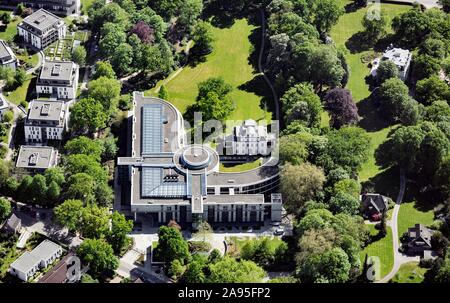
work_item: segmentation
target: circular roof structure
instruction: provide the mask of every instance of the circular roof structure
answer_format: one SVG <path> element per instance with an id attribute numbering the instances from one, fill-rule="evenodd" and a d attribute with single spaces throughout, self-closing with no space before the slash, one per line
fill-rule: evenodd
<path id="1" fill-rule="evenodd" d="M 186 146 L 178 150 L 175 154 L 173 159 L 177 166 L 179 170 L 184 171 L 188 171 L 195 174 L 196 172 L 201 173 L 212 171 L 218 169 L 219 157 L 216 151 L 205 145 L 194 145 L 196 144 Z"/>

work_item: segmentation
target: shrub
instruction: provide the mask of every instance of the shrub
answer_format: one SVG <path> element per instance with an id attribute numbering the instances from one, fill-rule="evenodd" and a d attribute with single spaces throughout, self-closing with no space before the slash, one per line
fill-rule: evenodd
<path id="1" fill-rule="evenodd" d="M 189 246 L 189 250 L 191 253 L 200 252 L 209 252 L 211 249 L 211 244 L 207 242 L 199 241 L 190 241 L 188 242 Z"/>

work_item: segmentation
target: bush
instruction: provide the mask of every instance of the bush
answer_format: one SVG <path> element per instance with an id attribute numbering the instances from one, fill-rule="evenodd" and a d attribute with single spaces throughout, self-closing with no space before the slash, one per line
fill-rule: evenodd
<path id="1" fill-rule="evenodd" d="M 209 252 L 211 249 L 211 244 L 206 242 L 200 241 L 189 241 L 188 243 L 189 247 L 189 251 L 192 253 L 201 252 Z"/>
<path id="2" fill-rule="evenodd" d="M 26 100 L 22 100 L 20 103 L 20 105 L 26 109 L 28 108 L 28 102 Z"/>
<path id="3" fill-rule="evenodd" d="M 8 151 L 8 148 L 4 145 L 0 145 L 0 158 L 3 159 L 5 158 Z"/>
<path id="4" fill-rule="evenodd" d="M 10 110 L 8 110 L 8 111 L 4 113 L 3 118 L 3 122 L 11 122 L 13 120 L 14 116 L 13 112 Z"/>

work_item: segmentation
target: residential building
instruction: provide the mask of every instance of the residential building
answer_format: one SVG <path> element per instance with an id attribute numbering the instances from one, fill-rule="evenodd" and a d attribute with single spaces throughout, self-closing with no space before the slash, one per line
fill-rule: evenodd
<path id="1" fill-rule="evenodd" d="M 6 221 L 2 228 L 6 233 L 15 234 L 19 234 L 22 228 L 21 219 L 19 218 L 13 213 Z"/>
<path id="2" fill-rule="evenodd" d="M 10 266 L 9 272 L 13 275 L 26 282 L 32 277 L 41 269 L 46 268 L 61 256 L 63 251 L 61 246 L 52 242 L 48 240 L 45 240 L 42 242 L 30 252 L 26 251 L 17 259 L 13 262 Z"/>
<path id="3" fill-rule="evenodd" d="M 39 50 L 43 50 L 49 45 L 54 42 L 65 37 L 67 28 L 64 20 L 49 12 L 43 9 L 40 9 L 27 17 L 17 25 L 18 34 L 23 40 L 27 44 Z"/>
<path id="4" fill-rule="evenodd" d="M 181 227 L 185 228 L 202 218 L 214 226 L 242 225 L 251 226 L 263 225 L 266 220 L 281 221 L 282 203 L 281 196 L 272 194 L 277 188 L 279 181 L 279 169 L 276 161 L 253 170 L 233 173 L 220 173 L 219 168 L 219 156 L 216 151 L 205 145 L 190 144 L 187 140 L 181 113 L 170 103 L 160 99 L 151 97 L 144 97 L 142 93 L 134 92 L 133 97 L 133 108 L 129 120 L 130 128 L 128 157 L 122 157 L 118 159 L 120 183 L 124 192 L 128 192 L 131 212 L 137 217 L 147 220 L 154 226 L 165 224 L 174 219 Z"/>
<path id="5" fill-rule="evenodd" d="M 79 13 L 80 9 L 80 0 L 0 0 L 0 4 L 5 6 L 9 6 L 14 9 L 19 3 L 23 3 L 24 7 L 29 7 L 35 10 L 44 9 L 58 15 L 66 16 Z"/>
<path id="6" fill-rule="evenodd" d="M 415 224 L 415 226 L 407 229 L 409 230 L 405 234 L 405 238 L 404 247 L 406 251 L 409 255 L 418 255 L 424 257 L 425 251 L 432 251 L 431 238 L 435 231 L 432 230 L 426 227 L 422 224 Z"/>
<path id="7" fill-rule="evenodd" d="M 8 110 L 9 112 L 9 104 L 5 98 L 4 98 L 3 94 L 0 93 L 0 121 L 3 121 L 3 116 Z"/>
<path id="8" fill-rule="evenodd" d="M 405 81 L 407 78 L 410 70 L 410 66 L 412 57 L 412 53 L 408 50 L 399 48 L 394 48 L 391 44 L 384 53 L 382 57 L 375 59 L 372 63 L 371 76 L 377 76 L 377 70 L 381 61 L 388 60 L 392 62 L 397 66 L 399 73 L 398 75 L 401 80 Z"/>
<path id="9" fill-rule="evenodd" d="M 70 61 L 45 61 L 42 67 L 36 83 L 36 90 L 39 95 L 51 95 L 58 99 L 75 99 L 77 91 L 78 85 L 79 70 L 78 65 Z"/>
<path id="10" fill-rule="evenodd" d="M 18 168 L 23 168 L 36 173 L 43 172 L 47 169 L 51 167 L 55 167 L 58 162 L 58 150 L 48 146 L 21 146 L 17 157 L 16 166 Z"/>
<path id="11" fill-rule="evenodd" d="M 390 199 L 380 194 L 370 193 L 364 194 L 360 197 L 362 206 L 362 210 L 364 217 L 368 218 L 374 221 L 380 220 L 383 212 L 388 210 L 389 206 L 388 203 Z"/>
<path id="12" fill-rule="evenodd" d="M 10 68 L 14 70 L 18 67 L 18 62 L 17 58 L 12 50 L 4 40 L 0 40 L 0 66 Z"/>
<path id="13" fill-rule="evenodd" d="M 39 279 L 38 283 L 66 283 L 68 280 L 68 276 L 69 270 L 73 266 L 74 262 L 72 261 L 72 257 L 74 257 L 74 253 L 70 252 L 72 253 L 69 253 Z"/>
<path id="14" fill-rule="evenodd" d="M 46 142 L 49 140 L 62 140 L 63 133 L 67 127 L 68 106 L 63 101 L 41 100 L 32 100 L 29 105 L 28 114 L 24 124 L 25 136 L 26 143 L 37 143 Z"/>
<path id="15" fill-rule="evenodd" d="M 249 119 L 251 120 L 245 120 L 242 125 L 235 126 L 232 134 L 227 136 L 223 139 L 225 143 L 225 155 L 250 156 L 266 156 L 270 155 L 272 149 L 275 144 L 276 135 L 272 133 L 268 133 L 266 125 L 258 125 L 256 121 Z M 223 151 L 223 147 L 219 144 L 219 152 Z"/>

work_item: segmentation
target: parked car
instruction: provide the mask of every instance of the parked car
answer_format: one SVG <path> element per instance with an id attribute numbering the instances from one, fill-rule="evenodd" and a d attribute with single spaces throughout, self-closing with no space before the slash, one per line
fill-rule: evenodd
<path id="1" fill-rule="evenodd" d="M 271 224 L 272 226 L 276 226 L 277 227 L 281 225 L 281 222 L 277 221 L 276 222 L 272 222 Z"/>
<path id="2" fill-rule="evenodd" d="M 279 236 L 283 235 L 284 233 L 284 229 L 281 227 L 276 229 L 275 228 L 274 235 Z"/>

